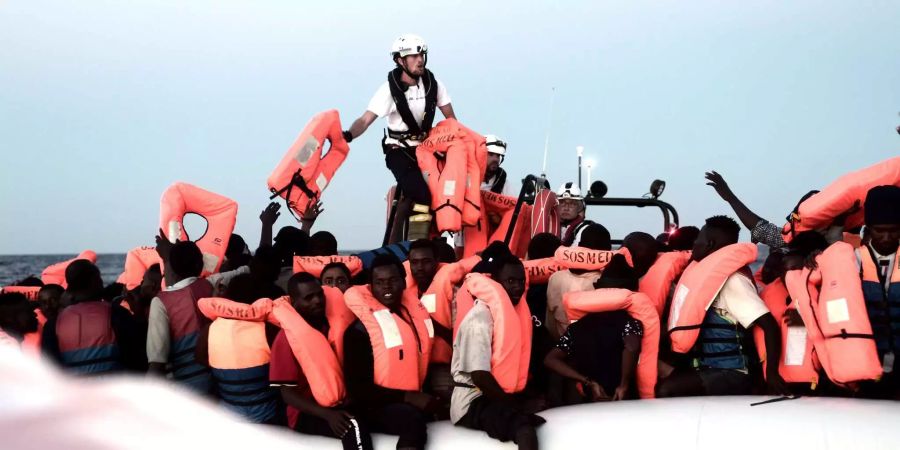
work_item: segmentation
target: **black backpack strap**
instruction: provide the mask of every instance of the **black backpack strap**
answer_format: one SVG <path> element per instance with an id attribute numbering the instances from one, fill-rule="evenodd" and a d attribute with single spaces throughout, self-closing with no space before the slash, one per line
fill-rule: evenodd
<path id="1" fill-rule="evenodd" d="M 404 123 L 407 125 L 409 133 L 416 135 L 420 135 L 422 131 L 411 112 L 405 94 L 407 88 L 402 81 L 402 69 L 398 67 L 387 74 L 388 83 L 391 95 L 395 103 L 396 108 Z M 427 114 L 427 99 L 426 101 L 426 116 Z M 423 120 L 423 125 L 426 123 Z"/>
<path id="2" fill-rule="evenodd" d="M 435 118 L 438 90 L 438 84 L 431 70 L 425 69 L 425 73 L 423 77 L 423 84 L 426 92 L 425 97 L 425 107 L 424 116 L 421 127 L 422 131 L 427 132 L 431 130 Z"/>
<path id="3" fill-rule="evenodd" d="M 498 167 L 498 172 L 496 176 L 496 179 L 490 190 L 495 193 L 502 194 L 504 185 L 506 184 L 507 175 L 504 169 Z"/>

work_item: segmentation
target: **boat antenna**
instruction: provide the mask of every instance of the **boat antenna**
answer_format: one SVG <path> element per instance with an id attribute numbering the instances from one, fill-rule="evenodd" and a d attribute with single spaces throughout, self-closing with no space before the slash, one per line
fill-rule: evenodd
<path id="1" fill-rule="evenodd" d="M 549 111 L 548 117 L 547 130 L 545 140 L 545 147 L 544 151 L 542 168 L 541 173 L 541 178 L 546 180 L 547 161 L 549 150 L 551 129 L 552 127 L 553 111 L 555 96 L 555 87 L 551 87 L 551 95 Z"/>

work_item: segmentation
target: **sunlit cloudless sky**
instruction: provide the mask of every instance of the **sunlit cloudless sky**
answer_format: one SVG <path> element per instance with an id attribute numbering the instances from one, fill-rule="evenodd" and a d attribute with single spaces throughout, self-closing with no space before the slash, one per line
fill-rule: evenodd
<path id="1" fill-rule="evenodd" d="M 339 109 L 345 128 L 360 114 L 392 65 L 388 52 L 393 39 L 406 31 L 422 35 L 429 43 L 429 67 L 447 86 L 459 120 L 479 132 L 497 134 L 510 144 L 505 167 L 513 180 L 540 171 L 546 135 L 551 136 L 547 174 L 554 188 L 577 177 L 575 146 L 582 145 L 595 166 L 591 178 L 606 181 L 610 196 L 641 196 L 655 177 L 668 181 L 663 197 L 680 211 L 682 224 L 701 224 L 704 217 L 731 211 L 703 181 L 704 171 L 717 169 L 753 211 L 776 222 L 782 220 L 802 194 L 850 171 L 899 154 L 900 138 L 894 130 L 900 121 L 900 3 L 893 1 L 689 1 L 446 2 L 148 1 L 82 1 L 0 0 L 0 193 L 0 254 L 73 253 L 89 247 L 99 252 L 123 252 L 135 246 L 152 244 L 158 221 L 160 195 L 173 181 L 185 181 L 232 198 L 240 204 L 236 230 L 254 248 L 258 242 L 260 212 L 268 202 L 266 179 L 307 121 L 319 110 Z M 343 249 L 365 249 L 380 246 L 385 212 L 384 195 L 392 181 L 380 148 L 383 119 L 351 144 L 351 154 L 323 196 L 325 212 L 314 228 L 332 230 Z M 617 237 L 631 230 L 662 231 L 658 212 L 615 208 L 592 210 L 588 214 L 608 226 Z M 284 207 L 276 228 L 294 222 Z M 549 118 L 551 87 L 556 89 L 553 116 Z"/>

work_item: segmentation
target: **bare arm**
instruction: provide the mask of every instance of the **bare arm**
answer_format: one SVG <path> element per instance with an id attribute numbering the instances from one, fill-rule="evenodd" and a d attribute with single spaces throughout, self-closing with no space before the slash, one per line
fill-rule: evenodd
<path id="1" fill-rule="evenodd" d="M 752 230 L 762 218 L 750 210 L 732 191 L 721 175 L 714 171 L 706 173 L 705 177 L 707 181 L 707 185 L 712 186 L 720 196 L 724 200 L 729 204 L 745 227 Z"/>
<path id="2" fill-rule="evenodd" d="M 261 213 L 259 217 L 261 224 L 261 230 L 259 247 L 272 247 L 273 227 L 274 224 L 280 215 L 278 211 L 281 205 L 275 202 L 270 202 L 267 206 Z"/>
<path id="3" fill-rule="evenodd" d="M 486 397 L 490 399 L 507 403 L 515 403 L 515 398 L 511 395 L 506 393 L 498 383 L 490 371 L 473 371 L 471 374 L 472 380 L 476 387 L 481 390 Z"/>
<path id="4" fill-rule="evenodd" d="M 766 381 L 771 393 L 777 395 L 787 395 L 789 392 L 786 384 L 780 375 L 779 370 L 779 363 L 781 360 L 781 332 L 780 327 L 771 313 L 766 313 L 757 319 L 750 327 L 758 326 L 764 331 L 765 351 L 767 364 L 766 367 Z"/>
<path id="5" fill-rule="evenodd" d="M 357 119 L 353 123 L 349 129 L 345 133 L 345 139 L 348 132 L 351 137 L 348 141 L 358 137 L 364 133 L 372 123 L 376 120 L 378 116 L 372 112 L 367 110 Z"/>
<path id="6" fill-rule="evenodd" d="M 304 396 L 300 389 L 295 386 L 281 386 L 280 391 L 281 395 L 285 403 L 295 408 L 302 414 L 308 414 L 323 419 L 327 421 L 334 434 L 339 437 L 344 435 L 351 426 L 350 420 L 354 418 L 351 414 L 342 410 L 323 407 L 314 401 L 309 399 Z"/>
<path id="7" fill-rule="evenodd" d="M 623 400 L 631 384 L 631 380 L 633 379 L 639 359 L 641 348 L 641 337 L 636 335 L 629 335 L 624 337 L 624 347 L 622 355 L 622 360 L 621 379 L 618 387 L 613 397 L 613 400 Z"/>
<path id="8" fill-rule="evenodd" d="M 544 360 L 544 364 L 547 368 L 563 377 L 567 378 L 580 383 L 587 383 L 590 381 L 588 377 L 582 374 L 565 361 L 566 354 L 564 351 L 558 348 L 553 348 L 547 354 Z"/>
<path id="9" fill-rule="evenodd" d="M 448 103 L 447 105 L 439 107 L 440 110 L 444 117 L 448 119 L 456 119 L 456 117 L 453 109 L 452 104 Z"/>

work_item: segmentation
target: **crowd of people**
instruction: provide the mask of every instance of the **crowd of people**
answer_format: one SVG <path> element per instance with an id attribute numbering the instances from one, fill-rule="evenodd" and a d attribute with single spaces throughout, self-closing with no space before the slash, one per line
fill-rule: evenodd
<path id="1" fill-rule="evenodd" d="M 384 251 L 360 268 L 339 255 L 337 238 L 326 230 L 310 234 L 321 205 L 313 205 L 301 219 L 301 227 L 285 226 L 272 236 L 280 205 L 272 203 L 261 212 L 260 244 L 253 253 L 240 235 L 232 234 L 220 271 L 203 277 L 204 257 L 196 242 L 171 242 L 160 229 L 155 248 L 162 263 L 147 268 L 139 285 L 129 290 L 119 282 L 104 286 L 97 265 L 81 258 L 65 268 L 65 287 L 30 277 L 15 285 L 39 287 L 34 301 L 15 291 L 0 294 L 0 340 L 18 346 L 37 334 L 41 356 L 57 363 L 63 371 L 81 376 L 127 373 L 163 377 L 222 404 L 252 422 L 288 427 L 298 432 L 341 439 L 345 449 L 372 448 L 371 432 L 398 435 L 397 449 L 424 449 L 429 421 L 446 420 L 530 450 L 539 447 L 536 429 L 545 423 L 540 411 L 567 405 L 658 397 L 713 395 L 794 394 L 896 399 L 900 393 L 894 371 L 894 351 L 900 348 L 900 186 L 877 186 L 869 190 L 865 199 L 821 229 L 797 233 L 787 243 L 780 227 L 750 211 L 717 172 L 706 173 L 707 182 L 733 209 L 741 224 L 726 216 L 709 217 L 701 227 L 685 226 L 656 237 L 643 232 L 629 233 L 615 250 L 608 229 L 586 218 L 584 197 L 571 182 L 558 190 L 560 233 L 535 233 L 521 259 L 502 241 L 494 241 L 475 256 L 459 257 L 462 249 L 435 235 L 428 222 L 412 216 L 430 214 L 429 192 L 410 152 L 429 130 L 436 106 L 447 117 L 454 116 L 446 88 L 423 68 L 427 49 L 421 38 L 407 37 L 396 43 L 393 56 L 397 66 L 364 115 L 344 133 L 347 142 L 358 136 L 378 117 L 387 116 L 386 161 L 407 198 L 405 233 L 413 237 L 404 260 Z M 789 308 L 776 316 L 760 293 L 784 283 L 789 272 L 815 269 L 818 255 L 855 234 L 857 266 L 883 374 L 879 379 L 832 382 L 824 375 L 814 385 L 786 382 L 780 370 L 786 336 L 782 325 L 803 327 L 804 320 L 787 294 L 781 299 Z M 679 293 L 679 273 L 728 252 L 738 241 L 742 223 L 754 241 L 769 247 L 769 257 L 757 275 L 745 263 L 725 275 L 709 300 L 690 351 L 676 351 L 669 333 L 687 293 Z M 490 155 L 481 189 L 507 195 L 517 191 L 500 166 L 508 148 L 498 137 L 486 138 Z M 634 308 L 656 270 L 673 257 L 681 258 L 682 266 L 664 285 L 660 304 L 639 315 Z M 559 250 L 568 248 L 607 256 L 593 267 L 567 265 Z M 860 209 L 865 210 L 863 231 L 845 229 L 845 220 Z M 314 270 L 295 270 L 298 256 L 321 262 Z M 534 268 L 554 272 L 547 278 L 535 276 Z M 649 363 L 654 368 L 649 381 L 643 371 Z M 36 310 L 47 320 L 40 327 Z"/>

